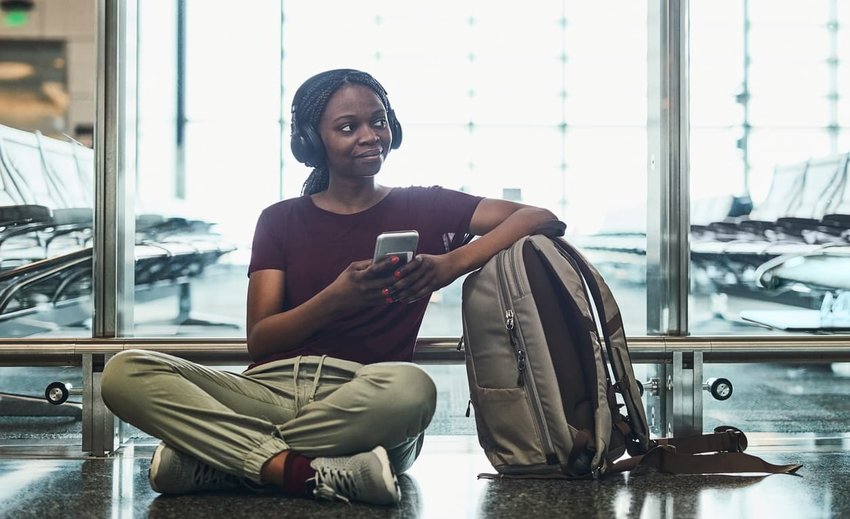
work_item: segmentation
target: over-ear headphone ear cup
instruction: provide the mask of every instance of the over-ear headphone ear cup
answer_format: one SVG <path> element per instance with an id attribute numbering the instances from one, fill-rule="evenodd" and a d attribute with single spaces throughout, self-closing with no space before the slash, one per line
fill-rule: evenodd
<path id="1" fill-rule="evenodd" d="M 292 153 L 296 160 L 302 163 L 306 163 L 307 155 L 306 150 L 306 142 L 300 134 L 296 133 L 292 133 L 291 138 L 290 145 Z"/>
<path id="2" fill-rule="evenodd" d="M 393 109 L 390 109 L 388 115 L 388 121 L 392 135 L 392 140 L 390 145 L 391 149 L 398 149 L 401 144 L 403 136 L 402 128 L 400 123 L 397 118 Z"/>
<path id="3" fill-rule="evenodd" d="M 324 145 L 317 131 L 310 125 L 299 126 L 291 136 L 291 149 L 295 158 L 306 165 L 312 167 L 320 166 L 323 162 L 325 157 Z"/>

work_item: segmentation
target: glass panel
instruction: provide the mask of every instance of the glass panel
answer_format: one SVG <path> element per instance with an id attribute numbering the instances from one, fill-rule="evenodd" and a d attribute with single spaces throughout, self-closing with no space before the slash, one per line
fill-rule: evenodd
<path id="1" fill-rule="evenodd" d="M 239 8 L 251 12 L 251 22 L 234 15 L 230 2 L 188 0 L 184 2 L 139 2 L 138 140 L 139 150 L 137 185 L 135 335 L 243 336 L 248 262 L 253 229 L 261 209 L 280 199 L 281 131 L 280 93 L 281 21 L 280 2 L 244 1 Z M 224 27 L 229 37 L 222 37 Z"/>
<path id="2" fill-rule="evenodd" d="M 759 0 L 720 3 L 691 1 L 691 267 L 690 332 L 697 334 L 757 334 L 787 332 L 845 331 L 850 328 L 845 234 L 850 206 L 850 192 L 846 188 L 848 146 L 846 120 L 841 116 L 848 101 L 836 80 L 846 74 L 849 47 L 840 43 L 847 38 L 837 29 L 850 23 L 850 12 L 829 0 L 821 0 L 803 5 L 798 2 Z"/>
<path id="3" fill-rule="evenodd" d="M 837 99 L 837 109 L 838 115 L 837 119 L 839 135 L 839 149 L 850 149 L 850 115 L 850 96 L 845 95 Z M 835 84 L 845 90 L 850 83 L 850 60 L 845 58 L 836 62 L 836 71 Z M 845 27 L 840 30 L 835 30 L 836 38 L 835 49 L 847 49 L 850 45 L 850 32 Z M 838 20 L 847 20 L 850 16 L 850 5 L 846 2 L 836 2 L 836 16 Z M 831 28 L 838 29 L 837 23 Z"/>
<path id="4" fill-rule="evenodd" d="M 405 129 L 404 147 L 392 155 L 381 181 L 393 185 L 437 184 L 490 197 L 508 197 L 551 209 L 568 222 L 570 235 L 577 240 L 602 229 L 600 222 L 618 219 L 614 213 L 622 213 L 620 199 L 603 205 L 582 194 L 597 191 L 625 175 L 626 187 L 611 196 L 629 197 L 637 210 L 645 211 L 646 176 L 645 171 L 645 26 L 633 22 L 645 16 L 645 8 L 623 1 L 612 11 L 605 11 L 605 28 L 599 27 L 600 8 L 585 4 L 535 9 L 518 18 L 512 6 L 489 3 L 458 9 L 455 4 L 418 6 L 388 2 L 375 10 L 381 15 L 366 14 L 348 3 L 333 4 L 341 16 L 330 22 L 310 4 L 286 5 L 283 48 L 301 49 L 314 38 L 316 24 L 343 23 L 340 32 L 329 26 L 323 48 L 311 47 L 311 53 L 287 52 L 284 61 L 285 92 L 292 92 L 306 75 L 335 66 L 361 67 L 373 72 L 387 88 Z M 454 336 L 459 333 L 459 281 L 434 296 L 420 335 Z M 602 29 L 638 45 L 602 45 L 597 35 Z M 629 330 L 636 334 L 645 329 L 645 316 L 633 311 Z M 642 309 L 645 287 L 615 284 L 614 291 L 635 291 Z M 352 24 L 369 28 L 367 37 L 352 39 L 346 36 Z M 427 53 L 410 43 L 424 30 L 423 39 L 429 41 Z M 431 21 L 441 26 L 441 37 L 435 40 L 430 35 Z M 612 139 L 622 151 L 613 158 L 607 153 Z M 307 174 L 284 170 L 284 185 L 296 173 L 302 178 Z M 645 217 L 638 222 L 638 232 L 645 233 Z M 505 38 L 504 27 L 510 26 L 512 37 Z M 441 149 L 439 159 L 429 151 Z M 638 256 L 637 270 L 644 262 Z"/>
<path id="5" fill-rule="evenodd" d="M 567 226 L 567 237 L 579 245 L 607 280 L 621 307 L 630 309 L 624 316 L 626 331 L 632 335 L 645 335 L 647 327 L 646 276 L 647 212 L 659 209 L 647 207 L 647 6 L 640 2 L 616 2 L 609 11 L 602 3 L 566 3 L 564 15 L 564 118 L 563 151 L 560 174 L 553 174 L 545 184 L 555 193 L 560 189 L 563 196 L 560 209 Z"/>
<path id="6" fill-rule="evenodd" d="M 456 365 L 427 365 L 423 366 L 434 381 L 438 392 L 436 409 L 430 425 L 426 430 L 426 435 L 476 435 L 475 420 L 471 413 L 467 416 L 470 395 L 464 364 Z"/>
<path id="7" fill-rule="evenodd" d="M 281 125 L 296 89 L 308 76 L 333 67 L 361 68 L 374 74 L 386 88 L 405 130 L 404 147 L 392 155 L 380 181 L 395 186 L 438 184 L 491 197 L 506 197 L 549 208 L 569 223 L 569 235 L 576 240 L 606 230 L 604 222 L 631 220 L 633 210 L 645 214 L 646 35 L 644 7 L 624 0 L 613 11 L 588 4 L 556 3 L 518 15 L 514 6 L 491 3 L 463 5 L 443 0 L 426 4 L 379 2 L 367 10 L 346 1 L 285 3 L 251 2 L 257 23 L 237 24 L 223 2 L 186 1 L 184 24 L 175 3 L 140 3 L 139 142 L 138 209 L 151 220 L 179 216 L 216 226 L 203 228 L 202 243 L 224 247 L 200 273 L 194 273 L 136 300 L 136 334 L 236 335 L 242 331 L 245 274 L 254 222 L 261 209 L 282 198 L 297 197 L 308 171 L 290 155 L 287 124 Z M 436 296 L 423 324 L 423 335 L 459 335 L 459 281 Z M 196 292 L 223 282 L 234 288 L 225 307 L 221 297 L 206 302 L 213 316 L 196 317 L 200 299 Z M 611 185 L 615 178 L 620 187 L 603 205 L 587 194 Z M 615 277 L 614 290 L 646 294 L 640 280 L 621 287 Z M 637 220 L 637 240 L 645 243 L 645 218 Z M 629 332 L 646 329 L 638 311 Z M 617 42 L 599 39 L 600 32 L 617 32 Z M 139 234 L 154 247 L 162 236 Z M 635 256 L 632 270 L 641 271 L 644 259 Z M 229 38 L 221 38 L 221 27 L 228 27 Z M 145 254 L 156 255 L 156 248 L 144 247 Z M 440 26 L 440 38 L 433 38 L 434 26 Z M 607 153 L 613 140 L 619 153 Z M 351 27 L 363 28 L 352 38 Z M 322 45 L 315 44 L 321 27 Z M 191 239 L 185 231 L 178 240 Z"/>
<path id="8" fill-rule="evenodd" d="M 93 216 L 94 164 L 92 145 L 95 96 L 96 61 L 94 0 L 48 3 L 22 17 L 4 18 L 0 26 L 0 338 L 39 336 L 82 337 L 91 335 L 91 243 Z"/>

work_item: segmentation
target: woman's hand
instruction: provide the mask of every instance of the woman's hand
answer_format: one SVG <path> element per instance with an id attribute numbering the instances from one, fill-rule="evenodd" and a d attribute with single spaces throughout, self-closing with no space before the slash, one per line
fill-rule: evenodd
<path id="1" fill-rule="evenodd" d="M 456 269 L 451 260 L 450 255 L 436 255 L 420 254 L 415 256 L 411 262 L 393 271 L 394 282 L 389 287 L 389 294 L 393 301 L 399 301 L 405 303 L 409 303 L 428 296 L 433 292 L 442 288 L 451 283 L 457 276 Z"/>
<path id="2" fill-rule="evenodd" d="M 333 293 L 335 299 L 351 310 L 356 310 L 393 302 L 390 288 L 396 280 L 394 273 L 400 261 L 399 256 L 391 256 L 382 259 L 375 263 L 370 260 L 358 261 L 350 264 L 326 290 Z"/>

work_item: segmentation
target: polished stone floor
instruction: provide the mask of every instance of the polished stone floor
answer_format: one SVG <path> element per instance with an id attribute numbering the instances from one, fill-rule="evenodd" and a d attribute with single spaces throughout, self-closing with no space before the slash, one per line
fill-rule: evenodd
<path id="1" fill-rule="evenodd" d="M 774 463 L 803 463 L 799 476 L 674 476 L 655 474 L 630 477 L 617 475 L 598 482 L 479 480 L 476 475 L 492 470 L 478 446 L 474 434 L 474 420 L 465 416 L 468 393 L 462 365 L 427 366 L 439 389 L 438 407 L 421 458 L 401 481 L 405 499 L 398 508 L 379 508 L 286 498 L 270 494 L 208 494 L 178 497 L 160 497 L 148 487 L 146 475 L 155 440 L 130 427 L 123 428 L 127 446 L 111 458 L 91 459 L 79 452 L 81 419 L 69 409 L 66 416 L 14 416 L 15 405 L 0 398 L 0 518 L 56 518 L 207 517 L 342 517 L 467 518 L 582 517 L 675 518 L 850 517 L 850 364 L 725 364 L 706 366 L 705 376 L 728 376 L 736 386 L 734 396 L 725 402 L 704 399 L 704 426 L 707 431 L 721 423 L 736 425 L 749 433 L 752 452 Z M 79 381 L 79 368 L 0 368 L 0 384 L 36 397 L 49 380 Z"/>
<path id="2" fill-rule="evenodd" d="M 814 439 L 800 436 L 777 437 L 752 435 L 752 452 L 774 463 L 803 463 L 800 475 L 745 476 L 735 475 L 676 476 L 653 474 L 637 476 L 617 475 L 601 481 L 530 481 L 477 479 L 477 473 L 492 471 L 472 436 L 431 436 L 415 466 L 401 480 L 404 497 L 400 506 L 385 508 L 287 498 L 272 494 L 212 493 L 175 497 L 160 496 L 150 489 L 146 476 L 153 445 L 129 445 L 111 458 L 91 459 L 67 447 L 4 446 L 0 451 L 0 518 L 115 518 L 146 517 L 157 518 L 304 517 L 505 518 L 524 517 L 733 518 L 786 517 L 809 518 L 850 516 L 850 436 Z"/>

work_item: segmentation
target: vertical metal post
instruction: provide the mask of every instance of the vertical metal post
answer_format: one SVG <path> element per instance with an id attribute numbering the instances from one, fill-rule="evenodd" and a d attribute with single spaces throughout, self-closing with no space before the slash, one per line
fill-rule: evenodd
<path id="1" fill-rule="evenodd" d="M 672 435 L 678 437 L 702 434 L 702 352 L 673 352 L 672 377 L 673 387 L 672 392 L 672 411 L 671 424 L 667 429 L 672 431 Z"/>
<path id="2" fill-rule="evenodd" d="M 85 452 L 92 452 L 94 441 L 94 429 L 93 408 L 91 404 L 93 400 L 93 394 L 92 359 L 90 354 L 84 354 L 82 360 L 83 373 L 82 386 L 82 450 Z"/>
<path id="3" fill-rule="evenodd" d="M 703 352 L 673 352 L 672 364 L 657 365 L 650 373 L 651 382 L 647 399 L 647 418 L 653 435 L 667 437 L 679 437 L 702 434 L 703 430 L 703 395 L 702 391 L 703 369 Z"/>
<path id="4" fill-rule="evenodd" d="M 650 0 L 648 4 L 647 123 L 648 167 L 647 256 L 647 332 L 651 334 L 681 336 L 688 333 L 689 257 L 689 159 L 688 58 L 689 0 Z M 653 433 L 662 436 L 682 435 L 697 428 L 701 430 L 702 413 L 701 398 L 701 380 L 694 380 L 693 366 L 696 362 L 701 378 L 702 354 L 674 352 L 672 365 L 663 364 L 650 371 L 654 388 L 647 400 L 647 413 Z"/>
<path id="5" fill-rule="evenodd" d="M 136 42 L 136 5 L 134 0 L 98 0 L 98 58 L 97 113 L 95 131 L 95 145 L 96 163 L 94 223 L 96 231 L 94 237 L 94 301 L 93 332 L 95 338 L 111 338 L 128 334 L 132 329 L 133 322 L 132 307 L 134 291 L 134 246 L 135 224 L 133 198 L 135 188 Z"/>
<path id="6" fill-rule="evenodd" d="M 688 0 L 651 0 L 648 5 L 648 107 L 647 125 L 648 147 L 647 296 L 647 330 L 649 334 L 670 335 L 687 335 L 688 328 L 689 248 L 688 238 L 689 228 L 688 138 L 689 130 L 688 84 Z"/>
<path id="7" fill-rule="evenodd" d="M 743 0 L 743 43 L 742 82 L 741 91 L 736 97 L 736 101 L 741 105 L 742 109 L 741 138 L 738 142 L 738 147 L 741 151 L 742 155 L 743 171 L 743 184 L 744 194 L 751 198 L 750 180 L 751 166 L 750 160 L 749 143 L 751 130 L 750 119 L 750 100 L 749 82 L 751 60 L 750 55 L 750 29 L 749 0 Z"/>
<path id="8" fill-rule="evenodd" d="M 101 397 L 101 384 L 103 369 L 109 356 L 102 354 L 85 353 L 83 357 L 83 393 L 82 397 L 83 429 L 82 450 L 96 456 L 104 456 L 115 451 L 117 433 L 115 417 L 105 405 Z"/>
<path id="9" fill-rule="evenodd" d="M 137 6 L 135 0 L 97 0 L 97 82 L 95 136 L 95 193 L 94 212 L 93 297 L 94 301 L 93 334 L 94 338 L 113 338 L 128 334 L 133 325 L 135 219 L 132 195 L 135 191 L 136 137 L 136 41 Z M 116 429 L 115 418 L 104 405 L 100 393 L 100 382 L 106 355 L 84 354 L 82 449 L 100 457 L 114 450 Z"/>
<path id="10" fill-rule="evenodd" d="M 176 131 L 175 138 L 175 163 L 174 194 L 175 198 L 182 200 L 186 199 L 187 184 L 186 167 L 185 132 L 187 119 L 186 112 L 186 0 L 177 0 L 176 33 L 176 106 L 175 127 Z"/>
<path id="11" fill-rule="evenodd" d="M 673 412 L 668 413 L 668 387 L 672 388 L 672 373 L 669 365 L 665 364 L 653 365 L 648 371 L 649 378 L 644 384 L 646 391 L 646 414 L 651 434 L 660 437 L 668 437 L 668 415 Z"/>
<path id="12" fill-rule="evenodd" d="M 829 33 L 829 45 L 830 49 L 827 61 L 829 73 L 829 84 L 827 96 L 829 103 L 829 114 L 830 120 L 827 128 L 830 138 L 830 153 L 836 154 L 841 151 L 842 145 L 840 145 L 841 127 L 840 107 L 842 103 L 840 92 L 841 81 L 839 71 L 842 61 L 839 51 L 839 30 L 844 28 L 839 20 L 839 8 L 837 0 L 830 0 L 829 5 L 829 18 L 827 22 L 827 29 Z"/>

